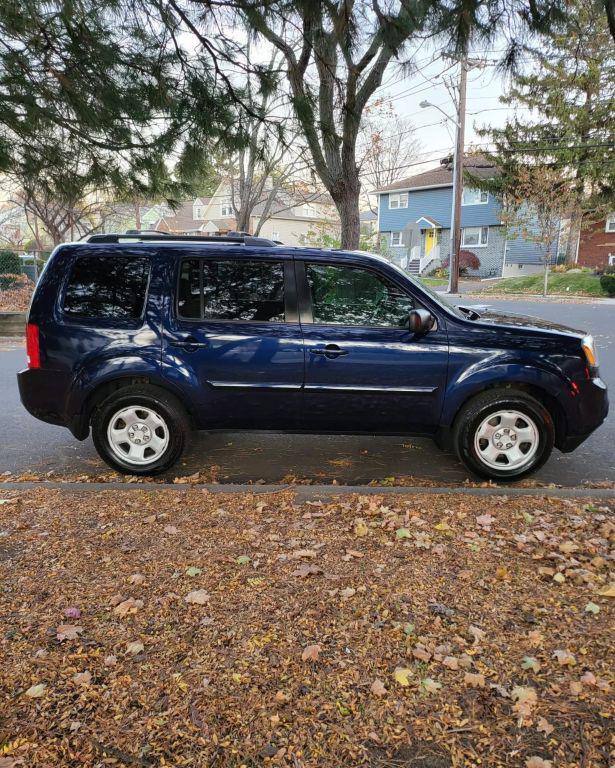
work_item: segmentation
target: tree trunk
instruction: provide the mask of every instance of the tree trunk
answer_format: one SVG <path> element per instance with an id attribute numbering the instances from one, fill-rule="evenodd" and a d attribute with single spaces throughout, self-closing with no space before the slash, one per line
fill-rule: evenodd
<path id="1" fill-rule="evenodd" d="M 575 263 L 577 245 L 580 234 L 580 230 L 582 222 L 582 216 L 581 211 L 577 209 L 571 213 L 568 238 L 566 246 L 565 260 L 567 264 L 571 264 Z"/>
<path id="2" fill-rule="evenodd" d="M 134 201 L 135 223 L 135 229 L 139 231 L 141 228 L 141 208 L 139 199 Z"/>
<path id="3" fill-rule="evenodd" d="M 356 185 L 343 185 L 340 190 L 335 193 L 331 193 L 341 220 L 341 248 L 347 250 L 358 250 L 360 242 L 360 216 L 359 209 L 360 187 L 357 181 Z"/>
<path id="4" fill-rule="evenodd" d="M 546 297 L 548 290 L 548 283 L 550 264 L 550 253 L 545 259 L 544 279 L 543 286 L 543 296 Z"/>

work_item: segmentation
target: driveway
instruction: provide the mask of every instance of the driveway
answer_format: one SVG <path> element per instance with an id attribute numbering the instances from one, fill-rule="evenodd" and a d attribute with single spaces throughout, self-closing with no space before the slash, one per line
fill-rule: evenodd
<path id="1" fill-rule="evenodd" d="M 346 484 L 366 484 L 373 480 L 411 477 L 443 484 L 461 482 L 469 476 L 453 455 L 441 453 L 429 439 L 357 436 L 328 436 L 230 433 L 196 435 L 183 463 L 170 475 L 188 475 L 198 471 L 206 478 L 223 482 L 277 481 L 285 479 Z M 100 461 L 89 439 L 84 442 L 75 441 L 67 430 L 37 421 L 24 410 L 19 401 L 15 374 L 24 364 L 25 357 L 22 345 L 3 343 L 0 338 L 0 390 L 3 394 L 3 406 L 0 412 L 0 434 L 3 440 L 0 455 L 0 471 L 44 473 L 48 472 L 96 475 L 108 472 L 108 468 Z M 508 311 L 536 315 L 586 330 L 594 335 L 598 346 L 602 376 L 615 393 L 615 307 L 609 303 L 562 304 L 521 301 L 488 301 L 486 297 L 465 302 L 484 303 Z M 587 482 L 615 481 L 615 415 L 614 408 L 606 423 L 574 453 L 564 455 L 555 450 L 548 464 L 533 476 L 537 481 L 572 486 Z"/>

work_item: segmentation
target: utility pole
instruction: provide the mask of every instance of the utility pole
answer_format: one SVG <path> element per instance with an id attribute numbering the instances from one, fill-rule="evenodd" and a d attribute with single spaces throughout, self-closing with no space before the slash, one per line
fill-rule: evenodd
<path id="1" fill-rule="evenodd" d="M 461 207 L 463 184 L 463 171 L 465 136 L 466 97 L 468 62 L 465 55 L 460 62 L 459 94 L 457 107 L 456 138 L 453 167 L 453 196 L 451 226 L 451 251 L 449 263 L 449 280 L 448 293 L 454 294 L 458 292 L 459 273 L 459 257 L 461 245 Z"/>

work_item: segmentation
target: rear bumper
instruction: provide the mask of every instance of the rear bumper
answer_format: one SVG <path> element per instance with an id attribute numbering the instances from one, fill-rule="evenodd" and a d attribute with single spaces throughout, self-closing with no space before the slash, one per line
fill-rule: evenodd
<path id="1" fill-rule="evenodd" d="M 44 422 L 68 428 L 77 439 L 83 440 L 89 435 L 89 427 L 80 415 L 71 416 L 66 414 L 63 407 L 66 392 L 65 383 L 62 376 L 56 372 L 43 369 L 24 369 L 17 373 L 18 387 L 22 404 L 31 415 Z"/>
<path id="2" fill-rule="evenodd" d="M 577 403 L 577 412 L 573 420 L 569 421 L 567 433 L 556 446 L 563 452 L 571 452 L 584 442 L 605 420 L 609 411 L 608 393 L 606 384 L 599 377 L 585 382 L 580 386 Z"/>

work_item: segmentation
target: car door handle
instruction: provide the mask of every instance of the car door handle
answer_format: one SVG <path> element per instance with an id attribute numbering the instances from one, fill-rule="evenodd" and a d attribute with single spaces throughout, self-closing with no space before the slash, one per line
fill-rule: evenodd
<path id="1" fill-rule="evenodd" d="M 204 348 L 208 346 L 208 341 L 199 342 L 194 336 L 190 335 L 189 336 L 180 338 L 170 337 L 167 338 L 168 344 L 171 346 L 182 348 L 188 351 L 192 351 L 198 348 Z"/>
<path id="2" fill-rule="evenodd" d="M 322 348 L 314 348 L 310 350 L 311 354 L 324 356 L 329 359 L 334 359 L 338 357 L 349 355 L 348 351 L 340 349 L 340 347 L 334 344 L 329 344 Z"/>

